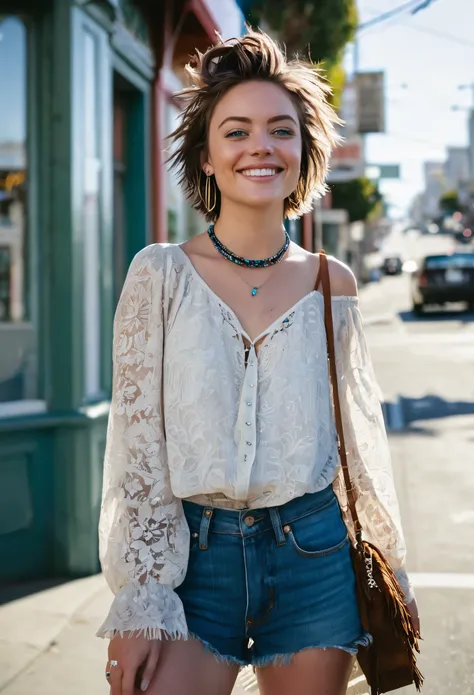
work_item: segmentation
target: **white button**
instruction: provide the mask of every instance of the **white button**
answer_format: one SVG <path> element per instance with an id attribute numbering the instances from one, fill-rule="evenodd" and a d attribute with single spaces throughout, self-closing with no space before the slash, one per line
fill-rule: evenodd
<path id="1" fill-rule="evenodd" d="M 252 404 L 251 402 L 246 402 L 246 405 L 250 407 Z"/>
<path id="2" fill-rule="evenodd" d="M 250 388 L 254 388 L 255 385 L 254 384 L 250 384 Z"/>
<path id="3" fill-rule="evenodd" d="M 248 426 L 251 426 L 251 422 L 246 422 L 247 427 Z"/>
<path id="4" fill-rule="evenodd" d="M 251 446 L 252 444 L 252 443 L 248 441 L 246 442 L 247 446 Z"/>

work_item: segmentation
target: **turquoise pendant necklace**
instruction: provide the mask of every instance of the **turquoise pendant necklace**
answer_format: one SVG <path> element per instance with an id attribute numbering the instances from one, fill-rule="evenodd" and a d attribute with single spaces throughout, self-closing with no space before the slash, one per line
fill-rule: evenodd
<path id="1" fill-rule="evenodd" d="M 231 269 L 239 279 L 249 287 L 250 287 L 251 292 L 251 296 L 253 297 L 257 296 L 257 295 L 259 291 L 270 279 L 273 275 L 269 275 L 264 281 L 264 282 L 257 286 L 254 285 L 249 283 L 234 270 L 234 268 L 231 268 Z"/>
<path id="2" fill-rule="evenodd" d="M 237 273 L 234 271 L 238 278 L 243 282 L 249 287 L 251 288 L 251 296 L 253 297 L 257 296 L 258 292 L 268 281 L 272 276 L 271 274 L 261 285 L 257 286 L 252 285 L 249 283 Z"/>

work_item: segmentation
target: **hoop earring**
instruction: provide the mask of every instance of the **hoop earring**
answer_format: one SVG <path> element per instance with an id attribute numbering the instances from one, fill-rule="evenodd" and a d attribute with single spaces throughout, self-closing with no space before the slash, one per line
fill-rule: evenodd
<path id="1" fill-rule="evenodd" d="M 204 203 L 208 213 L 212 212 L 215 208 L 217 204 L 217 192 L 214 184 L 212 187 L 214 195 L 214 201 L 211 206 L 211 176 L 207 175 L 206 179 L 205 188 L 205 199 Z"/>

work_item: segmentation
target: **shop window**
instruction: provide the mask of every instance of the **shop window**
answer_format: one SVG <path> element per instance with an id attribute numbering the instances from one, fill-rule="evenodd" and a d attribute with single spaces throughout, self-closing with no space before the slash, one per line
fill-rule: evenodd
<path id="1" fill-rule="evenodd" d="M 27 30 L 23 21 L 16 16 L 0 16 L 0 94 L 5 96 L 4 107 L 0 109 L 0 341 L 1 349 L 0 372 L 0 414 L 11 414 L 6 404 L 22 401 L 30 401 L 32 405 L 37 403 L 37 339 L 30 297 L 31 273 L 30 252 L 31 242 L 29 233 L 28 186 L 27 87 L 28 81 Z"/>

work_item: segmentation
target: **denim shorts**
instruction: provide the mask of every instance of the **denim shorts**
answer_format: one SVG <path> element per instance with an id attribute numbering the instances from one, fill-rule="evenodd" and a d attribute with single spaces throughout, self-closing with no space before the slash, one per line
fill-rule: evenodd
<path id="1" fill-rule="evenodd" d="M 288 663 L 296 652 L 309 648 L 337 648 L 353 654 L 357 654 L 358 647 L 370 643 L 370 637 L 361 627 L 355 591 L 355 583 L 348 536 L 333 489 L 329 487 L 320 492 L 304 495 L 281 506 L 248 510 L 232 510 L 199 505 L 184 499 L 183 507 L 191 532 L 189 565 L 184 582 L 176 590 L 183 603 L 190 636 L 198 639 L 218 658 L 232 664 L 260 666 Z"/>

